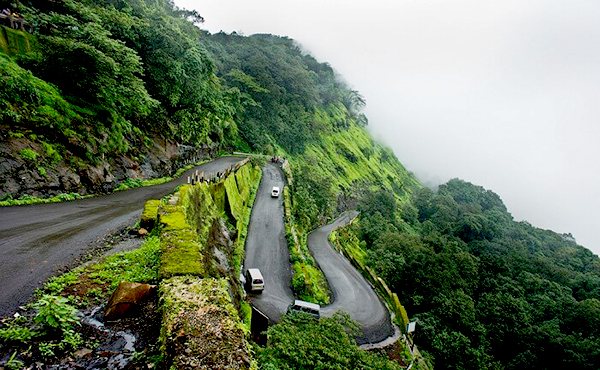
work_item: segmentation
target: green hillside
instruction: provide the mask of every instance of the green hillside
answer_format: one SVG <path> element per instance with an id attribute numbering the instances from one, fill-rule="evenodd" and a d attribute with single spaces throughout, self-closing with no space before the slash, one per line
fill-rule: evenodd
<path id="1" fill-rule="evenodd" d="M 416 192 L 410 202 L 397 209 L 382 192 L 366 198 L 359 207 L 363 212 L 359 221 L 336 234 L 337 240 L 353 247 L 352 253 L 359 256 L 396 292 L 412 319 L 417 321 L 420 349 L 431 353 L 436 369 L 595 369 L 600 361 L 600 299 L 600 259 L 590 251 L 578 245 L 568 236 L 536 228 L 525 222 L 515 222 L 498 195 L 481 187 L 455 178 L 442 186 L 435 192 L 424 188 Z M 391 221 L 394 214 L 401 216 L 403 222 Z"/>
<path id="2" fill-rule="evenodd" d="M 33 28 L 32 34 L 19 34 L 18 48 L 5 47 L 8 37 L 2 38 L 0 57 L 0 200 L 80 191 L 88 193 L 111 190 L 147 177 L 172 174 L 181 161 L 180 149 L 208 155 L 238 150 L 285 158 L 289 186 L 285 189 L 286 227 L 294 274 L 292 287 L 299 298 L 324 303 L 330 300 L 327 283 L 305 244 L 308 232 L 352 208 L 362 212 L 357 222 L 335 234 L 336 243 L 377 274 L 398 297 L 412 320 L 418 320 L 416 343 L 438 369 L 519 369 L 526 368 L 597 369 L 600 361 L 600 259 L 565 236 L 514 221 L 499 197 L 493 192 L 460 180 L 452 180 L 433 191 L 423 187 L 404 167 L 391 150 L 373 140 L 363 113 L 364 98 L 341 81 L 328 63 L 320 63 L 291 38 L 269 35 L 209 34 L 195 26 L 203 20 L 198 13 L 177 9 L 170 0 L 7 1 L 0 0 L 0 6 L 17 9 Z M 286 358 L 301 367 L 321 360 L 323 367 L 368 366 L 397 367 L 379 358 L 364 355 L 349 336 L 327 337 L 328 331 L 339 334 L 354 326 L 341 316 L 318 324 L 288 320 L 268 331 L 276 340 L 256 354 L 260 368 L 285 368 Z M 311 357 L 319 346 L 333 346 L 325 360 Z M 173 267 L 179 268 L 180 259 L 173 257 Z M 234 187 L 230 179 L 221 192 Z M 303 346 L 295 346 L 295 338 L 301 338 Z M 141 171 L 148 164 L 156 170 Z M 235 266 L 242 259 L 237 251 Z"/>

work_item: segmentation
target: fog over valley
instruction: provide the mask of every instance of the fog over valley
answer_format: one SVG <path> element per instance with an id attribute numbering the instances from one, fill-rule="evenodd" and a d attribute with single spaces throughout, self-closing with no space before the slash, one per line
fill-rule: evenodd
<path id="1" fill-rule="evenodd" d="M 600 5 L 598 1 L 534 0 L 526 2 L 515 0 L 499 2 L 469 0 L 387 1 L 295 1 L 175 0 L 178 6 L 197 10 L 206 20 L 202 27 L 212 32 L 269 33 L 288 36 L 296 40 L 320 61 L 329 62 L 348 83 L 366 98 L 370 131 L 392 148 L 404 165 L 428 185 L 436 185 L 456 177 L 481 185 L 499 194 L 515 218 L 562 233 L 572 233 L 580 244 L 600 255 L 600 215 L 600 126 L 597 121 L 600 115 Z"/>

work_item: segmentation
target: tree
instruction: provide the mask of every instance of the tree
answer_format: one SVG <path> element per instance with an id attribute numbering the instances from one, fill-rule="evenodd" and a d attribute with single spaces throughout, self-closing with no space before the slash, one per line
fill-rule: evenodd
<path id="1" fill-rule="evenodd" d="M 261 368 L 270 369 L 380 369 L 400 369 L 399 365 L 372 353 L 360 350 L 353 338 L 359 327 L 344 313 L 336 313 L 333 317 L 317 320 L 305 314 L 298 314 L 286 315 L 279 324 L 269 327 L 267 334 L 269 339 L 266 347 L 258 352 L 259 363 Z"/>

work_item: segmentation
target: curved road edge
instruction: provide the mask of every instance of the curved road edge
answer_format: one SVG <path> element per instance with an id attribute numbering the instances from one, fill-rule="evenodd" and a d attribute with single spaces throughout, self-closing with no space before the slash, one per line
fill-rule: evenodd
<path id="1" fill-rule="evenodd" d="M 265 287 L 262 294 L 250 294 L 252 305 L 263 313 L 273 322 L 278 322 L 295 298 L 290 286 L 292 274 L 289 258 L 289 251 L 285 235 L 283 204 L 281 197 L 275 198 L 271 197 L 271 189 L 274 185 L 282 188 L 285 184 L 285 177 L 278 166 L 270 163 L 262 167 L 263 174 L 252 209 L 247 235 L 243 269 L 260 268 L 265 281 Z M 334 250 L 327 239 L 332 231 L 349 223 L 359 214 L 355 210 L 344 213 L 333 222 L 310 233 L 308 239 L 308 246 L 328 281 L 332 292 L 332 304 L 322 307 L 323 316 L 331 316 L 337 311 L 347 311 L 353 319 L 358 322 L 364 333 L 356 341 L 363 349 L 382 348 L 394 342 L 400 337 L 400 330 L 392 324 L 390 313 L 372 287 L 357 269 L 341 254 Z"/>
<path id="2" fill-rule="evenodd" d="M 175 187 L 187 182 L 187 177 L 197 170 L 203 171 L 211 176 L 234 166 L 246 158 L 237 156 L 224 156 L 207 162 L 185 172 L 182 176 L 167 183 L 66 202 L 12 207 L 3 207 L 0 213 L 0 284 L 0 317 L 10 315 L 29 300 L 35 289 L 41 286 L 50 277 L 63 269 L 72 267 L 79 257 L 95 247 L 93 246 L 106 236 L 131 224 L 140 214 L 147 199 L 157 199 L 173 191 Z"/>
<path id="3" fill-rule="evenodd" d="M 362 349 L 382 348 L 395 342 L 401 335 L 399 328 L 392 323 L 392 318 L 388 310 L 371 285 L 353 265 L 340 253 L 335 250 L 329 242 L 329 235 L 336 229 L 347 225 L 359 215 L 358 211 L 348 211 L 343 213 L 331 223 L 315 230 L 308 235 L 308 246 L 328 281 L 332 294 L 333 302 L 329 305 L 323 307 L 322 311 L 325 316 L 331 316 L 338 310 L 347 312 L 353 320 L 357 321 L 363 330 L 363 336 L 356 339 Z"/>

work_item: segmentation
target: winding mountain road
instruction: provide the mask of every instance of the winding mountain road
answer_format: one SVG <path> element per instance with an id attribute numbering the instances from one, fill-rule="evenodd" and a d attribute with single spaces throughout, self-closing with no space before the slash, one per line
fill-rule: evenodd
<path id="1" fill-rule="evenodd" d="M 253 268 L 260 268 L 265 282 L 265 288 L 263 293 L 252 297 L 252 304 L 276 323 L 295 298 L 290 286 L 292 276 L 289 259 L 289 252 L 286 240 L 283 213 L 283 196 L 276 198 L 271 198 L 271 190 L 274 185 L 283 189 L 284 179 L 280 169 L 275 165 L 270 163 L 263 167 L 262 177 L 252 211 L 246 242 L 246 254 L 244 264 L 244 269 Z"/>
<path id="2" fill-rule="evenodd" d="M 107 195 L 62 203 L 9 207 L 0 208 L 0 317 L 12 314 L 18 307 L 26 302 L 35 290 L 48 278 L 61 269 L 68 266 L 92 247 L 94 242 L 133 223 L 139 216 L 146 200 L 160 198 L 172 191 L 174 187 L 184 183 L 195 169 L 209 173 L 223 172 L 245 158 L 229 156 L 220 158 L 197 167 L 185 173 L 182 177 L 165 184 L 128 190 Z"/>
<path id="3" fill-rule="evenodd" d="M 35 289 L 59 270 L 70 265 L 93 246 L 94 242 L 131 224 L 139 215 L 146 200 L 159 198 L 171 192 L 174 187 L 185 182 L 188 175 L 197 169 L 207 173 L 221 172 L 244 159 L 239 157 L 222 157 L 193 169 L 174 181 L 156 186 L 139 188 L 97 197 L 62 203 L 0 208 L 0 296 L 0 318 L 10 314 L 27 301 Z M 263 293 L 252 297 L 253 305 L 266 314 L 272 321 L 278 322 L 294 299 L 290 286 L 292 276 L 286 239 L 283 214 L 283 197 L 272 198 L 270 193 L 273 186 L 283 187 L 285 183 L 283 175 L 278 166 L 270 163 L 263 167 L 263 174 L 252 212 L 246 243 L 246 252 L 244 268 L 260 268 L 265 280 L 265 289 Z M 335 251 L 328 242 L 328 234 L 336 228 L 345 225 L 357 214 L 348 211 L 332 223 L 312 232 L 308 239 L 309 248 L 325 274 L 333 294 L 333 303 L 322 308 L 323 316 L 330 316 L 339 310 L 347 312 L 363 328 L 363 335 L 356 339 L 360 344 L 378 342 L 391 336 L 393 332 L 388 311 L 365 279 L 343 256 Z"/>
<path id="4" fill-rule="evenodd" d="M 344 213 L 333 222 L 314 231 L 308 236 L 308 246 L 328 281 L 332 296 L 332 303 L 322 308 L 323 316 L 331 316 L 337 311 L 346 311 L 352 319 L 358 322 L 364 334 L 356 339 L 359 344 L 374 343 L 382 341 L 395 333 L 388 311 L 370 285 L 357 269 L 341 254 L 334 250 L 328 239 L 329 234 L 337 228 L 344 226 L 357 216 L 358 212 L 350 211 Z"/>
<path id="5" fill-rule="evenodd" d="M 292 276 L 289 259 L 289 254 L 285 234 L 282 197 L 271 199 L 270 192 L 273 186 L 283 187 L 284 179 L 280 170 L 275 164 L 269 164 L 263 168 L 263 175 L 253 208 L 246 243 L 246 254 L 244 268 L 260 268 L 265 281 L 265 288 L 262 294 L 253 295 L 251 299 L 254 306 L 269 317 L 273 322 L 278 322 L 294 299 L 290 286 Z M 324 272 L 333 294 L 333 303 L 322 308 L 322 315 L 331 316 L 337 311 L 345 311 L 359 324 L 364 334 L 356 339 L 359 344 L 379 342 L 395 334 L 388 311 L 364 277 L 340 254 L 331 247 L 328 240 L 329 233 L 336 228 L 345 225 L 356 216 L 356 212 L 347 212 L 332 223 L 314 231 L 309 235 L 308 242 L 309 247 L 319 265 Z"/>

